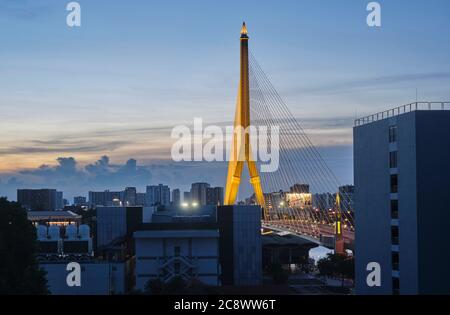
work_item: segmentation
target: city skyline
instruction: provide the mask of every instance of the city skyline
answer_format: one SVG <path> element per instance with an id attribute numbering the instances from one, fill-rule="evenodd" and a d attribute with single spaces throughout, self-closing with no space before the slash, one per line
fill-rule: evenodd
<path id="1" fill-rule="evenodd" d="M 342 184 L 353 183 L 351 129 L 354 118 L 415 100 L 417 87 L 419 99 L 450 99 L 447 89 L 450 74 L 447 37 L 450 27 L 445 13 L 450 5 L 445 1 L 434 1 L 440 5 L 428 6 L 424 1 L 398 1 L 391 3 L 382 1 L 383 23 L 380 29 L 370 29 L 365 23 L 367 1 L 339 4 L 329 1 L 287 1 L 281 7 L 269 2 L 228 2 L 224 4 L 174 2 L 176 7 L 165 4 L 140 2 L 133 8 L 108 1 L 92 3 L 82 1 L 82 27 L 71 29 L 65 24 L 65 2 L 48 0 L 36 4 L 29 1 L 7 1 L 1 3 L 0 36 L 6 44 L 0 52 L 0 67 L 5 75 L 0 78 L 0 107 L 4 118 L 0 127 L 0 193 L 14 199 L 15 188 L 53 186 L 77 196 L 80 185 L 89 185 L 90 189 L 106 188 L 104 184 L 112 182 L 112 188 L 130 185 L 139 187 L 160 182 L 175 186 L 172 181 L 180 181 L 179 172 L 181 168 L 187 184 L 201 179 L 222 186 L 225 180 L 226 164 L 176 164 L 170 161 L 170 130 L 175 124 L 190 124 L 194 117 L 201 117 L 208 123 L 228 124 L 232 121 L 238 74 L 238 41 L 236 36 L 243 19 L 248 23 L 252 51 L 270 77 L 289 107 L 305 128 Z M 419 22 L 422 15 L 432 16 L 425 25 Z M 249 191 L 244 188 L 238 196 L 241 200 Z M 199 176 L 195 170 L 209 168 Z M 18 30 L 13 34 L 7 31 L 12 28 Z M 420 71 L 415 68 L 419 59 Z"/>

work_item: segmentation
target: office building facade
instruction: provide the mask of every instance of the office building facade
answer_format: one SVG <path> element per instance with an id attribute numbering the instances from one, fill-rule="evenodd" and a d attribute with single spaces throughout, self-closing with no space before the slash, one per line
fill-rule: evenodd
<path id="1" fill-rule="evenodd" d="M 168 282 L 176 277 L 180 277 L 187 281 L 195 278 L 205 284 L 215 286 L 219 285 L 219 277 L 220 273 L 219 264 L 219 232 L 216 223 L 195 222 L 177 223 L 158 223 L 144 224 L 138 231 L 134 232 L 135 246 L 136 250 L 136 268 L 135 272 L 136 280 L 136 288 L 142 290 L 144 289 L 149 280 L 159 279 L 163 282 Z"/>
<path id="2" fill-rule="evenodd" d="M 450 242 L 450 213 L 447 200 L 450 190 L 450 111 L 438 110 L 414 110 L 402 108 L 390 114 L 386 112 L 361 121 L 357 119 L 354 131 L 354 164 L 355 188 L 356 292 L 360 294 L 450 294 L 450 269 L 448 265 L 450 254 L 447 249 Z M 370 272 L 369 263 L 378 263 L 381 269 L 380 285 L 373 285 L 366 280 Z"/>
<path id="3" fill-rule="evenodd" d="M 134 207 L 121 207 L 114 206 L 112 207 L 97 207 L 97 247 L 109 245 L 115 239 L 128 235 L 132 230 L 143 222 L 143 207 L 136 206 Z"/>
<path id="4" fill-rule="evenodd" d="M 247 286 L 253 286 L 262 284 L 262 252 L 261 221 L 262 211 L 260 206 L 252 206 L 236 205 L 234 206 L 223 206 L 217 207 L 217 223 L 219 228 L 220 238 L 220 251 L 219 251 L 221 270 L 221 285 Z"/>

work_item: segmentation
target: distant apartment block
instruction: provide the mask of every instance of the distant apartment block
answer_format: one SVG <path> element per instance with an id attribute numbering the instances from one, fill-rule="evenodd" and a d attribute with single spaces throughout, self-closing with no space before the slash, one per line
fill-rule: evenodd
<path id="1" fill-rule="evenodd" d="M 120 205 L 120 204 L 123 199 L 124 192 L 122 191 L 112 191 L 107 190 L 98 192 L 93 191 L 89 191 L 89 205 L 92 207 L 103 206 L 107 206 Z"/>
<path id="2" fill-rule="evenodd" d="M 211 187 L 210 183 L 205 183 L 199 182 L 201 183 L 192 183 L 190 193 L 190 198 L 191 202 L 195 202 L 201 206 L 210 205 L 223 205 L 224 201 L 224 187 Z"/>
<path id="3" fill-rule="evenodd" d="M 170 203 L 170 188 L 167 186 L 162 184 L 158 184 L 160 185 L 148 186 L 146 188 L 146 198 L 147 206 L 162 205 L 169 205 Z"/>
<path id="4" fill-rule="evenodd" d="M 50 211 L 59 210 L 63 208 L 63 204 L 62 193 L 55 190 L 57 189 L 17 189 L 17 200 L 22 206 L 28 210 L 37 211 Z"/>
<path id="5" fill-rule="evenodd" d="M 207 204 L 207 191 L 210 187 L 210 184 L 206 183 L 193 183 L 191 186 L 191 190 L 190 190 L 192 202 L 195 202 L 202 206 Z"/>
<path id="6" fill-rule="evenodd" d="M 83 206 L 87 205 L 87 201 L 86 197 L 81 196 L 77 196 L 75 197 L 74 198 L 74 205 L 77 206 Z"/>
<path id="7" fill-rule="evenodd" d="M 222 187 L 211 187 L 207 189 L 207 201 L 206 199 L 207 205 L 215 205 L 219 206 L 224 205 L 224 188 Z"/>
<path id="8" fill-rule="evenodd" d="M 450 213 L 448 205 L 448 197 L 450 193 L 450 110 L 450 103 L 415 103 L 356 120 L 354 131 L 354 155 L 356 264 L 356 294 L 450 294 L 449 246 L 450 242 Z M 369 262 L 378 262 L 381 267 L 381 286 L 369 287 L 365 279 L 369 273 L 366 269 Z"/>
<path id="9" fill-rule="evenodd" d="M 137 202 L 137 191 L 135 187 L 128 187 L 126 188 L 125 188 L 123 196 L 123 204 L 126 206 L 135 206 Z"/>
<path id="10" fill-rule="evenodd" d="M 181 194 L 180 189 L 174 189 L 172 192 L 172 204 L 175 206 L 179 206 L 181 203 Z"/>

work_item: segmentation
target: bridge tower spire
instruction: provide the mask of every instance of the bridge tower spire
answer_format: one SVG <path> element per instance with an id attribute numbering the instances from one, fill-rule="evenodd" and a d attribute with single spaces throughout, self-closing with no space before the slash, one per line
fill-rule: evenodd
<path id="1" fill-rule="evenodd" d="M 240 46 L 240 79 L 235 116 L 234 129 L 230 159 L 228 166 L 228 171 L 225 198 L 225 205 L 233 205 L 236 200 L 243 169 L 244 163 L 247 163 L 250 176 L 250 182 L 254 189 L 257 203 L 266 211 L 265 201 L 261 185 L 261 182 L 255 161 L 252 156 L 250 144 L 250 103 L 249 80 L 249 60 L 248 45 L 249 39 L 246 25 L 244 21 L 241 29 Z"/>

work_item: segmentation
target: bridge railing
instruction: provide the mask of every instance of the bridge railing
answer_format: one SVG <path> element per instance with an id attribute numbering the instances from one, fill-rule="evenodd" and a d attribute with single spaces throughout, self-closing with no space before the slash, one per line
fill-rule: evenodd
<path id="1" fill-rule="evenodd" d="M 416 102 L 408 104 L 374 114 L 360 118 L 356 119 L 354 125 L 356 126 L 360 126 L 377 121 L 391 117 L 394 117 L 402 114 L 419 110 L 450 110 L 450 102 Z"/>

